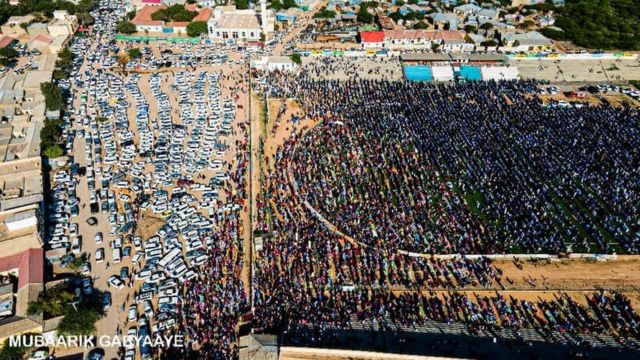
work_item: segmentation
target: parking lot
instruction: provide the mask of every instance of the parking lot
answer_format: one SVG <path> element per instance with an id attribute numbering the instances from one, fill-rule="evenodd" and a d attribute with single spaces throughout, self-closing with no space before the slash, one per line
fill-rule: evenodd
<path id="1" fill-rule="evenodd" d="M 239 55 L 208 51 L 216 56 L 201 58 L 204 48 L 188 49 L 186 45 L 151 44 L 143 47 L 143 59 L 130 62 L 123 70 L 111 54 L 123 44 L 116 42 L 108 28 L 114 20 L 105 17 L 96 27 L 98 33 L 103 27 L 102 41 L 76 40 L 71 49 L 77 54 L 90 54 L 85 61 L 79 55 L 74 73 L 64 85 L 72 95 L 68 104 L 63 135 L 69 160 L 67 165 L 51 173 L 52 197 L 50 223 L 53 236 L 48 241 L 48 247 L 66 249 L 70 252 L 54 269 L 57 273 L 69 273 L 68 265 L 74 257 L 83 259 L 80 271 L 86 286 L 107 293 L 101 298 L 107 315 L 97 323 L 97 334 L 113 335 L 158 334 L 172 332 L 181 320 L 182 284 L 198 279 L 202 265 L 207 267 L 209 248 L 224 248 L 221 225 L 230 218 L 241 218 L 238 229 L 245 236 L 249 230 L 242 227 L 248 213 L 243 199 L 246 198 L 245 165 L 247 89 L 245 68 Z M 144 346 L 130 346 L 123 349 L 105 348 L 107 358 L 115 357 L 119 352 L 127 359 L 150 357 L 153 350 Z M 242 258 L 238 258 L 233 268 L 242 267 Z"/>

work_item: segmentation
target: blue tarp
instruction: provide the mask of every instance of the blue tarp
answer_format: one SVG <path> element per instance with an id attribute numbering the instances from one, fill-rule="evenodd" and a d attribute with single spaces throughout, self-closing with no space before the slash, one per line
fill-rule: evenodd
<path id="1" fill-rule="evenodd" d="M 462 78 L 466 80 L 476 81 L 480 81 L 482 80 L 482 76 L 480 67 L 476 66 L 460 66 L 460 71 L 459 73 Z"/>
<path id="2" fill-rule="evenodd" d="M 412 66 L 404 66 L 405 77 L 409 81 L 432 81 L 433 79 L 431 68 L 430 66 L 418 65 Z"/>

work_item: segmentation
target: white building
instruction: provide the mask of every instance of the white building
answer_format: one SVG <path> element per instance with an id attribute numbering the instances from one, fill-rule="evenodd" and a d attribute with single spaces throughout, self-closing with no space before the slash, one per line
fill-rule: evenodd
<path id="1" fill-rule="evenodd" d="M 257 14 L 254 9 L 239 10 L 232 6 L 221 6 L 215 8 L 212 16 L 208 22 L 209 37 L 216 41 L 259 41 L 261 38 L 262 31 Z"/>
<path id="2" fill-rule="evenodd" d="M 293 71 L 297 65 L 289 57 L 285 56 L 273 56 L 269 57 L 265 56 L 257 60 L 251 60 L 251 66 L 258 69 L 272 71 L 276 70 L 283 71 Z"/>

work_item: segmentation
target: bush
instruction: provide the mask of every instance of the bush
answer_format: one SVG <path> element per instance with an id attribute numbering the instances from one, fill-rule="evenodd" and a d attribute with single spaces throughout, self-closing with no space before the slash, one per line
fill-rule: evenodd
<path id="1" fill-rule="evenodd" d="M 136 32 L 137 30 L 136 26 L 132 23 L 128 21 L 120 21 L 117 25 L 116 30 L 117 32 L 125 34 L 131 34 Z"/>
<path id="2" fill-rule="evenodd" d="M 195 21 L 190 23 L 187 27 L 187 35 L 191 37 L 197 37 L 204 34 L 208 34 L 208 27 L 206 22 L 204 21 Z"/>
<path id="3" fill-rule="evenodd" d="M 327 10 L 326 7 L 324 7 L 314 14 L 314 18 L 330 19 L 335 17 L 336 15 L 335 11 Z"/>
<path id="4" fill-rule="evenodd" d="M 422 21 L 419 21 L 413 25 L 413 29 L 427 29 L 428 27 L 428 25 Z"/>
<path id="5" fill-rule="evenodd" d="M 142 57 L 142 53 L 139 48 L 130 48 L 128 49 L 127 50 L 127 55 L 132 59 L 137 59 L 141 57 Z"/>
<path id="6" fill-rule="evenodd" d="M 61 156 L 64 154 L 64 150 L 60 146 L 56 144 L 51 147 L 48 148 L 44 151 L 43 155 L 48 158 L 56 158 Z"/>
<path id="7" fill-rule="evenodd" d="M 184 6 L 179 4 L 175 4 L 167 8 L 158 10 L 154 12 L 151 16 L 152 20 L 171 21 L 191 21 L 197 14 L 197 12 L 187 10 Z"/>

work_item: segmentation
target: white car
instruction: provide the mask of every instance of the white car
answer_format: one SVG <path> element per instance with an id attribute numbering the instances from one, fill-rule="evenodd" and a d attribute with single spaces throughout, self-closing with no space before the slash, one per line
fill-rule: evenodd
<path id="1" fill-rule="evenodd" d="M 129 308 L 128 316 L 128 320 L 131 322 L 133 321 L 137 321 L 137 306 L 134 304 L 132 304 Z"/>
<path id="2" fill-rule="evenodd" d="M 100 248 L 96 250 L 96 252 L 95 259 L 97 263 L 103 262 L 104 260 L 104 248 Z"/>
<path id="3" fill-rule="evenodd" d="M 108 283 L 112 286 L 118 290 L 120 290 L 124 288 L 124 283 L 117 275 L 113 275 L 108 278 Z"/>

